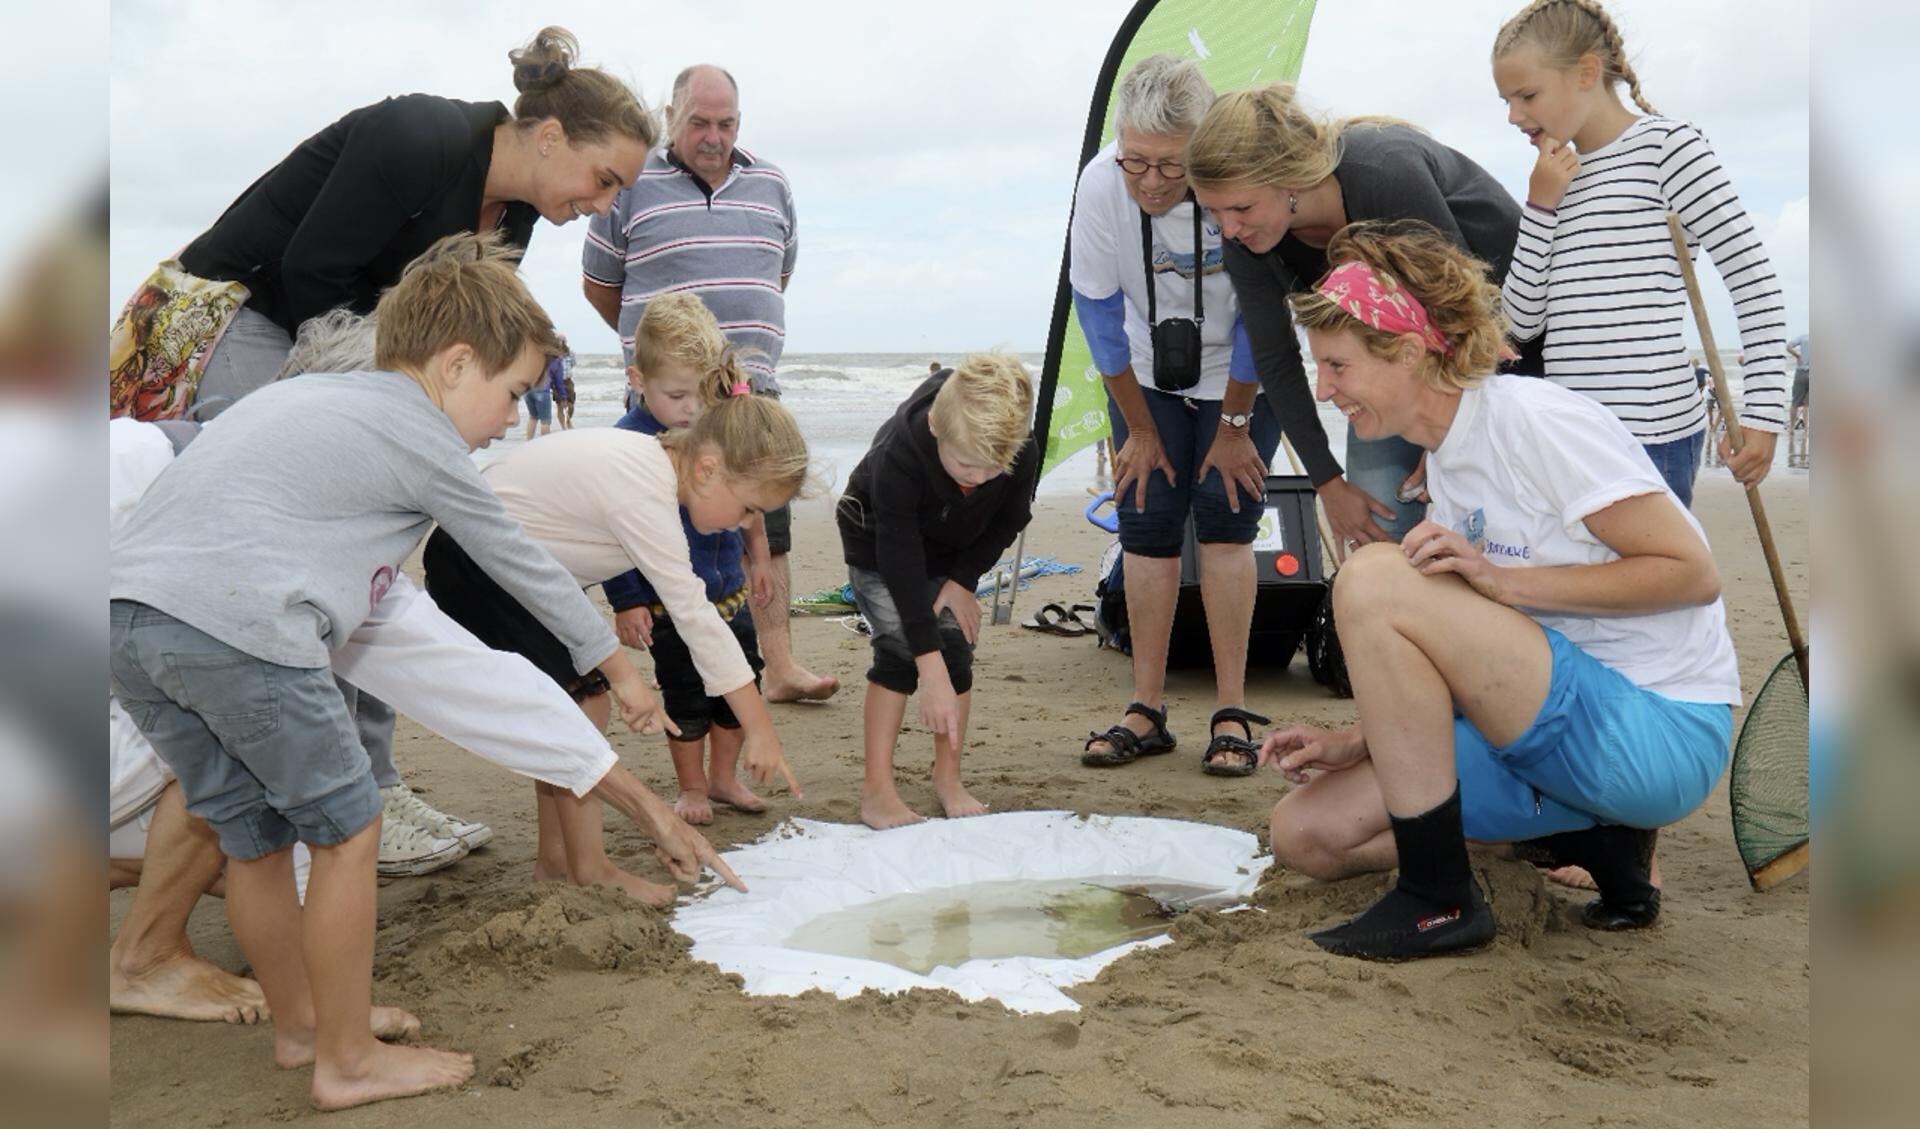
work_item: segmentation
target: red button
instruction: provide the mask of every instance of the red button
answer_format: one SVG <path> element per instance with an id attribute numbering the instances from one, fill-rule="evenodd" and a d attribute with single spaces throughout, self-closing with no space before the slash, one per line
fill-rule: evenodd
<path id="1" fill-rule="evenodd" d="M 1280 576 L 1291 577 L 1297 575 L 1300 570 L 1300 561 L 1291 553 L 1281 553 L 1274 559 L 1274 569 Z"/>

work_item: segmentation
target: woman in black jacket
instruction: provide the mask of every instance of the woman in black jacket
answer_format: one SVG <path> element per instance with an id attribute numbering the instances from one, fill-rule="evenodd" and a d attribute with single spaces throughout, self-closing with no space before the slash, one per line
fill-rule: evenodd
<path id="1" fill-rule="evenodd" d="M 1215 102 L 1188 142 L 1188 178 L 1200 203 L 1216 216 L 1227 239 L 1223 258 L 1236 292 L 1267 401 L 1313 480 L 1338 542 L 1339 556 L 1373 540 L 1399 539 L 1422 518 L 1424 502 L 1398 500 L 1414 494 L 1421 452 L 1403 439 L 1361 440 L 1348 433 L 1346 471 L 1333 456 L 1305 372 L 1286 296 L 1308 289 L 1327 269 L 1325 247 L 1340 227 L 1361 220 L 1424 220 L 1491 267 L 1496 285 L 1504 278 L 1519 228 L 1520 207 L 1492 176 L 1468 158 L 1406 123 L 1380 117 L 1319 121 L 1301 108 L 1290 84 L 1225 94 Z M 1514 367 L 1517 371 L 1542 372 L 1538 340 Z"/>

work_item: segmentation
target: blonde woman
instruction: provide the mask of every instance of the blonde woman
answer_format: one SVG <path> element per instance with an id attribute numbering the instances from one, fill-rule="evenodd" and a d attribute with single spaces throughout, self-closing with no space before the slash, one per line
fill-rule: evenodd
<path id="1" fill-rule="evenodd" d="M 1658 917 L 1661 896 L 1647 875 L 1653 830 L 1698 808 L 1728 761 L 1740 683 L 1714 561 L 1704 533 L 1624 425 L 1600 404 L 1545 381 L 1493 374 L 1506 329 L 1485 265 L 1424 224 L 1349 226 L 1328 243 L 1332 271 L 1292 303 L 1318 366 L 1318 399 L 1335 404 L 1364 438 L 1400 437 L 1424 451 L 1433 511 L 1397 545 L 1372 545 L 1351 557 L 1334 591 L 1361 724 L 1339 732 L 1299 725 L 1268 736 L 1260 756 L 1299 784 L 1272 811 L 1272 848 L 1283 865 L 1326 880 L 1399 866 L 1398 885 L 1362 916 L 1312 937 L 1327 950 L 1371 959 L 1405 959 L 1479 947 L 1492 941 L 1496 924 L 1470 869 L 1464 841 L 1532 841 L 1552 862 L 1585 866 L 1600 890 L 1584 917 L 1593 929 L 1644 928 Z"/>
<path id="2" fill-rule="evenodd" d="M 1307 288 L 1328 269 L 1328 241 L 1348 222 L 1413 218 L 1426 222 L 1504 277 L 1520 224 L 1520 207 L 1499 183 L 1470 159 L 1407 123 L 1378 118 L 1320 119 L 1303 108 L 1292 85 L 1279 84 L 1224 95 L 1210 109 L 1188 142 L 1188 176 L 1198 200 L 1217 217 L 1227 239 L 1225 264 L 1237 293 L 1257 371 L 1271 405 L 1314 482 L 1343 554 L 1369 542 L 1399 539 L 1420 520 L 1425 505 L 1418 501 L 1419 450 L 1399 439 L 1368 440 L 1348 430 L 1345 469 L 1333 456 L 1307 381 L 1286 298 Z M 1540 372 L 1537 350 L 1516 364 L 1517 371 Z"/>

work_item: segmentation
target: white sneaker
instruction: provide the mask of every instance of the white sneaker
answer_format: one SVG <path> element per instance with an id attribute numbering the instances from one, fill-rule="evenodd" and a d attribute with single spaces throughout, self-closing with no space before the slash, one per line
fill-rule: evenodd
<path id="1" fill-rule="evenodd" d="M 427 874 L 456 862 L 468 853 L 468 848 L 462 840 L 454 836 L 437 837 L 407 821 L 383 818 L 377 874 L 387 877 L 407 877 Z"/>
<path id="2" fill-rule="evenodd" d="M 463 820 L 439 811 L 422 799 L 403 782 L 381 790 L 385 817 L 390 822 L 406 822 L 438 838 L 452 837 L 460 839 L 471 850 L 480 848 L 490 842 L 493 833 L 490 827 L 483 823 Z"/>

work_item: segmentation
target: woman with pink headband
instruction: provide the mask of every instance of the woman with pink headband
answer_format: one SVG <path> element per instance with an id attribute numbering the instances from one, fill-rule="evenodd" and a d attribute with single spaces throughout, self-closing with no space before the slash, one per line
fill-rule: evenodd
<path id="1" fill-rule="evenodd" d="M 1587 867 L 1600 889 L 1583 920 L 1596 929 L 1642 929 L 1657 918 L 1661 899 L 1647 872 L 1653 829 L 1680 819 L 1703 802 L 1727 762 L 1741 685 L 1707 538 L 1627 429 L 1602 405 L 1544 381 L 1492 373 L 1507 341 L 1497 290 L 1484 265 L 1424 223 L 1351 224 L 1329 240 L 1330 273 L 1290 303 L 1318 364 L 1317 399 L 1337 405 L 1360 437 L 1400 436 L 1424 450 L 1432 510 L 1400 543 L 1361 547 L 1344 567 L 1333 594 L 1361 723 L 1340 733 L 1302 725 L 1269 734 L 1260 755 L 1298 785 L 1275 806 L 1270 827 L 1275 858 L 1288 867 L 1328 881 L 1399 866 L 1397 885 L 1356 920 L 1312 935 L 1324 949 L 1371 959 L 1407 959 L 1480 947 L 1495 938 L 1495 920 L 1471 872 L 1464 841 L 1530 842 L 1536 863 Z"/>

